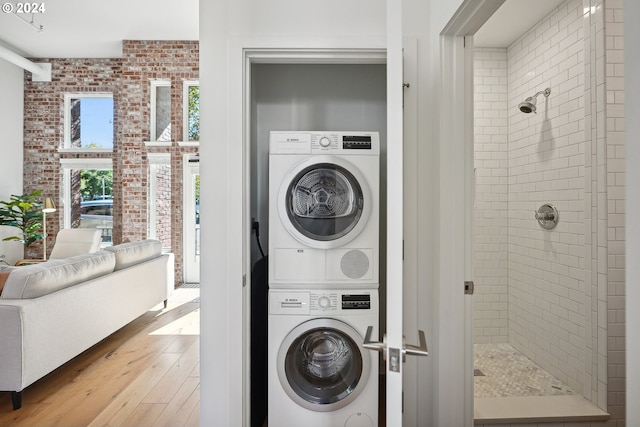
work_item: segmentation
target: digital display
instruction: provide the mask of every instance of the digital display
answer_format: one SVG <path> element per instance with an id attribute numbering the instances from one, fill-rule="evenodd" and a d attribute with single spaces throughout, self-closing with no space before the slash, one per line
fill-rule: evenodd
<path id="1" fill-rule="evenodd" d="M 370 150 L 372 147 L 371 140 L 371 136 L 365 135 L 343 135 L 343 149 L 366 149 Z"/>
<path id="2" fill-rule="evenodd" d="M 352 294 L 346 295 L 342 295 L 342 310 L 357 309 L 370 309 L 371 307 L 370 294 Z"/>

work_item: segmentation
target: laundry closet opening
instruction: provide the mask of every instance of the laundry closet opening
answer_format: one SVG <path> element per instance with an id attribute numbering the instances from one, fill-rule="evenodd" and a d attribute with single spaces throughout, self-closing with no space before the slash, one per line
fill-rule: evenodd
<path id="1" fill-rule="evenodd" d="M 374 132 L 379 136 L 380 156 L 379 183 L 377 187 L 379 205 L 373 207 L 379 215 L 379 260 L 378 265 L 380 313 L 385 313 L 385 304 L 386 214 L 382 207 L 386 206 L 386 152 L 387 141 L 386 124 L 386 64 L 381 56 L 375 60 L 341 59 L 331 63 L 310 63 L 302 58 L 299 63 L 272 63 L 254 62 L 250 64 L 249 111 L 249 177 L 250 181 L 249 210 L 253 226 L 250 238 L 251 288 L 251 361 L 250 365 L 251 386 L 251 426 L 262 426 L 267 418 L 268 387 L 267 372 L 274 367 L 268 366 L 268 342 L 269 290 L 267 262 L 269 243 L 269 221 L 281 221 L 269 213 L 269 141 L 271 131 Z M 384 316 L 379 316 L 379 330 L 384 330 Z M 297 405 L 293 400 L 286 404 Z M 282 411 L 288 410 L 284 404 Z"/>

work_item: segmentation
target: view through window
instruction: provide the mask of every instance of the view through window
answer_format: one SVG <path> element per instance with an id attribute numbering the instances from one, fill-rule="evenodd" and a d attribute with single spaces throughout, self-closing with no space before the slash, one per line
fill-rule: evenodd
<path id="1" fill-rule="evenodd" d="M 185 106 L 184 111 L 185 122 L 184 125 L 184 133 L 187 137 L 187 141 L 196 142 L 200 140 L 200 130 L 199 126 L 200 122 L 199 82 L 185 82 L 184 101 Z"/>
<path id="2" fill-rule="evenodd" d="M 96 228 L 101 230 L 103 242 L 108 244 L 112 243 L 113 219 L 113 171 L 104 169 L 81 169 L 77 170 L 70 170 L 71 188 L 71 228 Z"/>
<path id="3" fill-rule="evenodd" d="M 88 149 L 103 149 L 112 150 L 114 138 L 114 102 L 111 94 L 66 94 L 65 99 L 65 148 Z"/>

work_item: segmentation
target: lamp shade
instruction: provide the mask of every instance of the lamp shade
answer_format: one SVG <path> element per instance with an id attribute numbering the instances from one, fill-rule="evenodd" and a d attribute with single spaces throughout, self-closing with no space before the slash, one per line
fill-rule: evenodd
<path id="1" fill-rule="evenodd" d="M 50 197 L 46 197 L 44 201 L 44 206 L 43 204 L 42 212 L 47 213 L 55 212 L 56 210 L 56 206 L 52 199 Z"/>

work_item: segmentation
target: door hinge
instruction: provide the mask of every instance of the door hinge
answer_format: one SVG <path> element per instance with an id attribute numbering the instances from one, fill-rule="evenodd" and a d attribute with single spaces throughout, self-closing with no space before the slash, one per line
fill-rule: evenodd
<path id="1" fill-rule="evenodd" d="M 242 277 L 242 287 L 246 287 L 247 278 L 245 273 Z"/>
<path id="2" fill-rule="evenodd" d="M 474 282 L 472 281 L 465 281 L 464 284 L 464 294 L 473 295 L 474 293 Z"/>
<path id="3" fill-rule="evenodd" d="M 404 88 L 402 89 L 410 88 L 410 83 L 403 83 L 402 86 Z M 402 105 L 403 109 L 404 107 L 404 90 L 403 90 Z"/>

